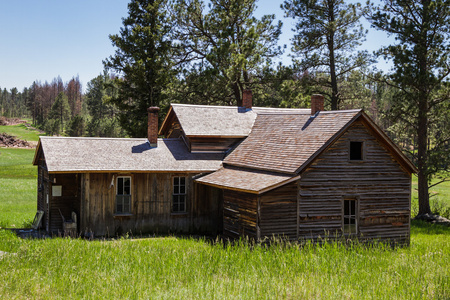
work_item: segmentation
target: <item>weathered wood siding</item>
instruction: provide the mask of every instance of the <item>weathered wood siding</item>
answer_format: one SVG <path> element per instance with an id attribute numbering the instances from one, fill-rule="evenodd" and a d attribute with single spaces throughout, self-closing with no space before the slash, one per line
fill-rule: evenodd
<path id="1" fill-rule="evenodd" d="M 50 218 L 49 231 L 54 233 L 57 232 L 62 232 L 63 224 L 61 213 L 67 221 L 73 217 L 71 215 L 74 211 L 79 219 L 80 214 L 80 174 L 56 174 L 52 176 L 54 182 L 49 185 L 50 195 L 50 203 L 49 214 Z M 56 196 L 52 195 L 52 186 L 62 186 L 62 196 Z"/>
<path id="2" fill-rule="evenodd" d="M 199 187 L 193 183 L 192 174 L 174 173 L 148 173 L 126 174 L 98 173 L 82 174 L 81 187 L 81 232 L 92 231 L 96 235 L 112 236 L 125 233 L 130 231 L 136 233 L 166 233 L 170 232 L 187 233 L 216 233 L 219 228 L 218 224 L 223 221 L 220 218 L 220 211 L 221 191 L 211 187 Z M 112 180 L 115 185 L 117 176 L 131 176 L 131 215 L 119 215 L 115 214 L 116 187 L 111 185 Z M 174 176 L 187 176 L 186 186 L 187 190 L 186 207 L 186 213 L 172 213 L 172 181 Z"/>
<path id="3" fill-rule="evenodd" d="M 246 193 L 229 190 L 224 190 L 223 201 L 223 225 L 223 233 L 225 237 L 232 239 L 238 239 L 239 237 L 246 236 L 256 239 L 257 237 L 257 216 L 258 196 L 253 194 Z"/>
<path id="4" fill-rule="evenodd" d="M 358 120 L 342 136 L 323 153 L 301 174 L 300 185 L 299 224 L 299 238 L 316 239 L 320 236 L 341 234 L 342 222 L 342 202 L 345 196 L 358 198 L 359 214 L 358 238 L 363 239 L 375 239 L 409 243 L 410 221 L 410 174 L 401 167 L 386 148 L 370 133 L 368 127 Z M 349 141 L 364 141 L 364 161 L 349 161 Z"/>
<path id="5" fill-rule="evenodd" d="M 297 215 L 298 181 L 296 181 L 286 185 L 265 193 L 261 195 L 260 200 L 259 226 L 260 230 L 260 239 L 275 237 L 293 240 L 297 240 Z"/>

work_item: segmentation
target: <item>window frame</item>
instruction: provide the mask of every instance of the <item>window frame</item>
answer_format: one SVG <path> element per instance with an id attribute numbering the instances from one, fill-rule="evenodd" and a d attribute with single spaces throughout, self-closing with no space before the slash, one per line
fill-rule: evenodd
<path id="1" fill-rule="evenodd" d="M 186 176 L 172 176 L 172 191 L 171 212 L 173 214 L 183 214 L 187 212 L 187 204 L 188 186 L 187 181 L 188 183 L 188 177 Z M 184 180 L 184 184 L 182 186 L 181 182 L 181 178 L 185 179 Z M 181 187 L 184 186 L 184 193 L 181 192 Z M 178 185 L 174 184 L 176 179 L 178 179 Z M 182 204 L 184 209 L 180 209 L 181 204 Z M 177 205 L 179 209 L 175 209 L 175 205 Z M 178 187 L 178 192 L 176 192 L 176 187 Z M 182 201 L 179 199 L 183 199 Z M 177 199 L 177 201 L 174 200 Z"/>
<path id="2" fill-rule="evenodd" d="M 365 142 L 360 140 L 350 140 L 348 144 L 348 160 L 352 162 L 361 162 L 365 160 Z M 361 145 L 361 159 L 352 159 L 352 143 L 360 143 Z"/>
<path id="3" fill-rule="evenodd" d="M 341 223 L 341 229 L 344 236 L 351 236 L 358 235 L 359 233 L 359 208 L 360 200 L 359 196 L 355 196 L 351 195 L 353 196 L 345 196 L 342 198 L 341 209 L 341 214 L 342 218 Z M 346 201 L 352 202 L 355 203 L 355 210 L 354 214 L 345 214 L 345 205 Z M 345 221 L 346 219 L 350 219 L 353 217 L 355 221 L 355 225 L 354 230 L 346 231 L 345 225 Z"/>
<path id="4" fill-rule="evenodd" d="M 117 176 L 115 182 L 116 182 L 115 193 L 115 215 L 131 215 L 132 213 L 132 197 L 133 193 L 132 186 L 132 176 L 128 175 L 123 176 L 121 175 L 122 176 Z M 125 211 L 124 206 L 125 206 L 124 202 L 124 198 L 120 199 L 122 200 L 122 210 L 120 213 L 118 210 L 118 202 L 119 200 L 118 196 L 125 196 L 128 194 L 119 194 L 119 179 L 125 179 L 128 178 L 130 182 L 130 187 L 129 185 L 130 191 L 129 196 L 128 211 Z M 125 185 L 123 185 L 124 189 Z"/>

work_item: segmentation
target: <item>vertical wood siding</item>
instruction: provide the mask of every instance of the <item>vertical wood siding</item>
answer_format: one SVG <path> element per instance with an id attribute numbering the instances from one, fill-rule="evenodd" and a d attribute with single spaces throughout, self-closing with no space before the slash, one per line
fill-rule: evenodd
<path id="1" fill-rule="evenodd" d="M 341 234 L 342 222 L 342 202 L 345 196 L 358 197 L 359 215 L 358 239 L 376 239 L 404 243 L 409 243 L 410 201 L 410 174 L 402 168 L 362 122 L 355 122 L 340 138 L 315 160 L 313 164 L 302 173 L 300 181 L 299 230 L 300 238 L 316 239 L 320 236 Z M 364 141 L 364 161 L 349 161 L 349 141 Z"/>
<path id="2" fill-rule="evenodd" d="M 82 218 L 80 231 L 85 232 L 93 231 L 95 235 L 112 236 L 128 232 L 141 233 L 166 233 L 170 232 L 187 233 L 216 233 L 219 228 L 220 216 L 221 191 L 211 187 L 199 187 L 193 183 L 192 174 L 174 173 L 148 173 L 126 174 L 98 173 L 82 174 L 81 187 L 82 200 L 81 211 Z M 115 208 L 116 182 L 117 176 L 131 176 L 132 180 L 131 195 L 131 215 L 115 215 Z M 186 213 L 172 213 L 172 181 L 174 176 L 187 176 L 187 182 Z M 110 186 L 113 180 L 115 186 Z"/>

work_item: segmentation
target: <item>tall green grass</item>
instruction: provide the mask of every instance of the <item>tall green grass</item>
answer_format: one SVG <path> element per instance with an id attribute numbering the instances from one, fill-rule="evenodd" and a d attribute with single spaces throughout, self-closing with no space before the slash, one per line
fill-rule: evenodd
<path id="1" fill-rule="evenodd" d="M 75 239 L 19 240 L 6 231 L 0 231 L 0 250 L 15 253 L 4 255 L 0 262 L 0 271 L 4 278 L 0 282 L 0 294 L 7 298 L 40 298 L 57 299 L 61 298 L 142 299 L 331 299 L 448 299 L 450 295 L 450 269 L 447 264 L 450 259 L 450 228 L 419 223 L 414 223 L 410 248 L 393 249 L 384 245 L 366 246 L 356 243 L 347 246 L 337 243 L 318 245 L 307 244 L 303 247 L 293 244 L 256 245 L 245 241 L 236 244 L 170 237 L 165 238 L 129 239 L 90 241 Z"/>

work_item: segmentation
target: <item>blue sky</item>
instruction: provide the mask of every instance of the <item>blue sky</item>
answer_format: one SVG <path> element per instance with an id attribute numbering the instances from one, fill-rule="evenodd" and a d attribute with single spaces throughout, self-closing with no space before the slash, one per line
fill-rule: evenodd
<path id="1" fill-rule="evenodd" d="M 49 81 L 58 76 L 65 82 L 78 75 L 85 89 L 88 82 L 102 72 L 103 68 L 102 61 L 115 52 L 107 35 L 118 33 L 122 23 L 122 18 L 127 16 L 127 0 L 79 0 L 75 1 L 37 0 L 0 0 L 0 88 L 10 89 L 16 86 L 21 92 L 24 87 L 29 87 L 36 79 L 42 82 Z M 286 44 L 290 49 L 290 39 L 293 35 L 292 29 L 294 19 L 285 19 L 280 5 L 283 1 L 265 0 L 259 0 L 255 16 L 259 17 L 265 14 L 275 14 L 277 18 L 283 20 L 283 33 L 279 45 Z M 371 52 L 389 41 L 384 33 L 371 30 L 363 47 Z M 291 61 L 286 52 L 282 59 L 283 64 L 289 65 Z M 379 63 L 378 68 L 387 70 L 386 63 Z M 369 28 L 368 23 L 364 22 L 365 27 Z"/>

